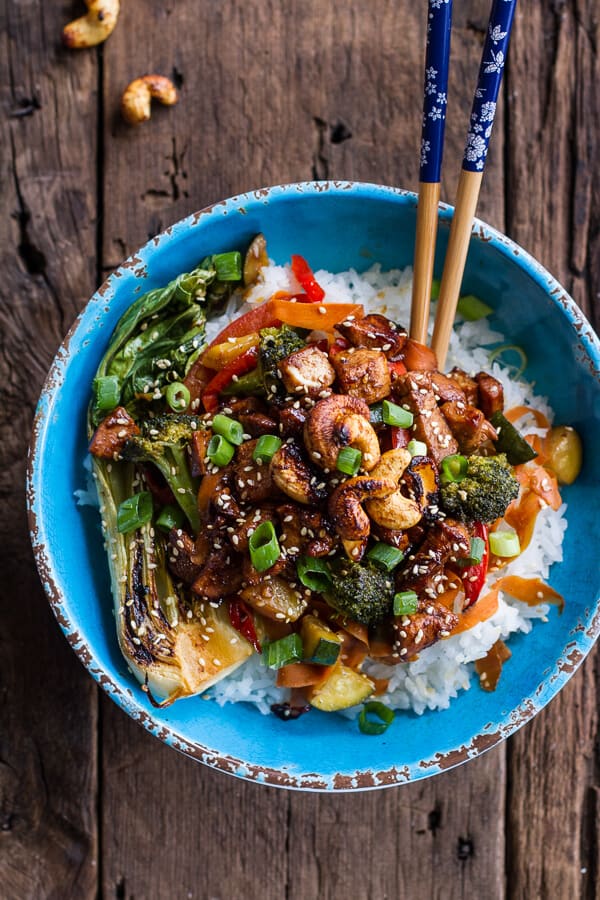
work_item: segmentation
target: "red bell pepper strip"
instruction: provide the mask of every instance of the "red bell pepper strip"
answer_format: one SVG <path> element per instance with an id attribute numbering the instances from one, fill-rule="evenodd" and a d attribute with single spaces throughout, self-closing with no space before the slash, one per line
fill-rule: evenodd
<path id="1" fill-rule="evenodd" d="M 407 370 L 406 365 L 401 361 L 396 361 L 394 362 L 388 361 L 388 366 L 392 377 L 406 374 Z"/>
<path id="2" fill-rule="evenodd" d="M 274 301 L 270 300 L 257 306 L 231 322 L 210 342 L 209 347 L 216 345 L 225 341 L 230 337 L 240 337 L 253 332 L 257 332 L 264 328 L 273 327 L 279 327 L 282 321 L 277 318 L 274 311 Z"/>
<path id="3" fill-rule="evenodd" d="M 406 448 L 411 438 L 409 429 L 395 426 L 390 426 L 391 440 L 392 449 Z"/>
<path id="4" fill-rule="evenodd" d="M 484 523 L 476 522 L 474 528 L 474 536 L 481 538 L 484 542 L 485 546 L 480 563 L 475 564 L 466 568 L 461 576 L 464 588 L 466 600 L 465 609 L 473 605 L 478 600 L 487 575 L 489 558 L 488 528 Z"/>
<path id="5" fill-rule="evenodd" d="M 338 353 L 349 348 L 350 344 L 345 338 L 337 336 L 329 348 L 329 356 L 332 357 L 336 356 Z"/>
<path id="6" fill-rule="evenodd" d="M 305 259 L 299 255 L 292 255 L 291 260 L 291 267 L 294 275 L 302 287 L 306 294 L 308 302 L 316 303 L 322 301 L 325 295 L 325 292 L 315 279 L 312 271 Z"/>
<path id="7" fill-rule="evenodd" d="M 229 617 L 232 627 L 240 633 L 254 648 L 257 653 L 262 653 L 262 649 L 256 633 L 253 617 L 246 605 L 242 600 L 230 601 L 228 607 Z"/>
<path id="8" fill-rule="evenodd" d="M 218 398 L 221 391 L 231 383 L 235 376 L 239 376 L 247 373 L 256 367 L 258 359 L 258 347 L 251 347 L 251 348 L 233 360 L 222 369 L 209 381 L 202 395 L 202 402 L 206 411 L 210 413 L 214 412 L 218 406 Z"/>

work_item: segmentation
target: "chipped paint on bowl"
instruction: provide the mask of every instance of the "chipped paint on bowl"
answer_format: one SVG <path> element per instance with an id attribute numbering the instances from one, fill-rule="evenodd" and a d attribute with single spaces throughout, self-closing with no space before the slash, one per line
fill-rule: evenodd
<path id="1" fill-rule="evenodd" d="M 479 220 L 475 221 L 463 289 L 481 296 L 495 309 L 492 324 L 526 349 L 529 360 L 527 374 L 550 399 L 558 421 L 572 424 L 583 434 L 585 465 L 578 481 L 563 492 L 569 507 L 564 563 L 553 568 L 550 581 L 568 600 L 562 618 L 552 610 L 548 624 L 536 624 L 531 634 L 511 637 L 512 658 L 495 694 L 482 693 L 475 683 L 444 711 L 397 715 L 394 725 L 381 737 L 364 737 L 349 719 L 316 711 L 292 723 L 263 716 L 247 703 L 220 707 L 213 701 L 194 697 L 162 710 L 153 709 L 122 659 L 115 636 L 109 580 L 96 510 L 76 506 L 72 494 L 84 485 L 85 419 L 89 385 L 117 321 L 133 297 L 193 267 L 205 254 L 245 246 L 258 230 L 265 232 L 271 257 L 281 264 L 294 252 L 304 254 L 315 268 L 364 270 L 377 260 L 385 269 L 412 264 L 416 202 L 412 192 L 344 181 L 284 185 L 234 197 L 186 218 L 153 239 L 114 272 L 87 304 L 60 348 L 44 386 L 36 414 L 29 462 L 28 497 L 31 536 L 40 575 L 56 617 L 72 647 L 106 693 L 152 734 L 194 759 L 239 777 L 271 785 L 316 791 L 369 789 L 399 784 L 433 775 L 473 758 L 513 733 L 556 695 L 590 650 L 600 630 L 598 561 L 580 550 L 596 532 L 596 511 L 600 498 L 594 458 L 600 445 L 600 343 L 576 305 L 550 274 L 517 245 Z M 441 207 L 436 272 L 441 268 L 453 209 Z"/>

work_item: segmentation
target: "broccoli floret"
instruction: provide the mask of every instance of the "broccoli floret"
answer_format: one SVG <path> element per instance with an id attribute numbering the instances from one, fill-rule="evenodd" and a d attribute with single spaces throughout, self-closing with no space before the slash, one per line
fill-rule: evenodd
<path id="1" fill-rule="evenodd" d="M 327 602 L 340 613 L 360 623 L 367 625 L 375 624 L 391 614 L 394 594 L 393 579 L 385 572 L 369 565 L 364 565 L 348 560 L 339 560 L 331 566 L 332 578 L 331 588 L 326 596 Z"/>
<path id="2" fill-rule="evenodd" d="M 295 330 L 284 324 L 279 328 L 268 328 L 260 330 L 260 341 L 259 345 L 260 361 L 265 389 L 268 396 L 282 396 L 286 395 L 286 390 L 277 372 L 279 363 L 292 353 L 306 345 L 305 341 L 297 334 Z"/>
<path id="3" fill-rule="evenodd" d="M 159 469 L 169 485 L 175 498 L 186 515 L 195 534 L 199 527 L 197 504 L 197 484 L 190 474 L 187 449 L 193 433 L 201 423 L 195 417 L 181 414 L 166 414 L 140 422 L 141 434 L 128 439 L 121 452 L 122 458 L 133 463 L 152 463 Z"/>
<path id="4" fill-rule="evenodd" d="M 490 524 L 503 515 L 511 501 L 517 497 L 519 492 L 519 484 L 504 454 L 499 455 L 487 457 L 471 456 L 468 460 L 468 468 L 466 476 L 462 481 L 443 484 L 440 490 L 440 503 L 445 513 L 463 521 L 477 521 Z"/>

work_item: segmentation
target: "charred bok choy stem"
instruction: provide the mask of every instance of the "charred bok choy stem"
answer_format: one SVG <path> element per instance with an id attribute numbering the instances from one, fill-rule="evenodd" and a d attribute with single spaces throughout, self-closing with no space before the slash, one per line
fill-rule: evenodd
<path id="1" fill-rule="evenodd" d="M 234 253 L 223 259 L 208 256 L 196 269 L 137 299 L 120 319 L 97 372 L 88 413 L 88 429 L 110 571 L 119 644 L 127 662 L 150 695 L 171 702 L 178 697 L 199 692 L 234 669 L 253 652 L 232 624 L 225 608 L 205 607 L 201 624 L 191 613 L 191 598 L 184 586 L 171 577 L 166 560 L 169 530 L 190 526 L 194 535 L 198 531 L 197 484 L 190 473 L 187 447 L 195 429 L 201 427 L 197 417 L 171 412 L 182 407 L 181 398 L 186 399 L 185 378 L 204 347 L 206 310 L 227 296 L 241 276 L 241 263 Z M 143 471 L 150 465 L 156 467 L 169 485 L 174 499 L 169 504 L 149 503 Z"/>

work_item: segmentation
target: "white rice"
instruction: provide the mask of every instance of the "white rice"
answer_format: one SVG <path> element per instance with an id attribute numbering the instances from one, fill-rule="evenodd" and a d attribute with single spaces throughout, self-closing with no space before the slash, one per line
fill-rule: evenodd
<path id="1" fill-rule="evenodd" d="M 367 660 L 362 670 L 376 677 L 389 679 L 388 691 L 377 699 L 396 709 L 407 709 L 421 715 L 426 709 L 445 709 L 459 691 L 471 688 L 475 660 L 484 657 L 498 639 L 507 640 L 514 633 L 529 633 L 535 619 L 546 620 L 549 607 L 545 604 L 531 607 L 501 591 L 497 611 L 487 620 L 462 633 L 440 641 L 420 654 L 414 662 L 392 666 Z M 315 278 L 325 291 L 325 302 L 355 302 L 363 304 L 367 311 L 382 313 L 405 325 L 409 323 L 412 279 L 412 269 L 381 271 L 379 264 L 360 275 L 355 271 L 333 274 L 322 270 L 315 272 Z M 486 318 L 473 323 L 458 319 L 452 336 L 447 368 L 457 365 L 471 374 L 484 369 L 500 380 L 504 388 L 506 409 L 522 404 L 540 410 L 552 422 L 552 411 L 546 399 L 534 394 L 534 385 L 511 378 L 509 370 L 495 361 L 490 365 L 489 346 L 504 342 L 504 335 L 491 330 Z M 562 561 L 562 541 L 567 524 L 564 515 L 566 508 L 564 503 L 557 512 L 546 506 L 538 515 L 531 543 L 519 557 L 489 579 L 484 590 L 501 574 L 547 578 L 551 564 Z M 208 692 L 219 704 L 243 701 L 253 703 L 264 714 L 269 713 L 271 704 L 285 702 L 290 692 L 275 685 L 276 674 L 265 667 L 260 656 L 254 654 L 250 660 Z M 222 315 L 207 325 L 207 339 L 211 341 L 231 318 L 264 301 L 277 291 L 296 293 L 301 290 L 288 266 L 269 265 L 262 272 L 262 280 L 250 291 L 243 308 L 233 299 Z M 527 433 L 544 435 L 531 416 L 525 416 L 515 424 Z M 361 707 L 342 711 L 346 716 L 355 717 Z"/>

